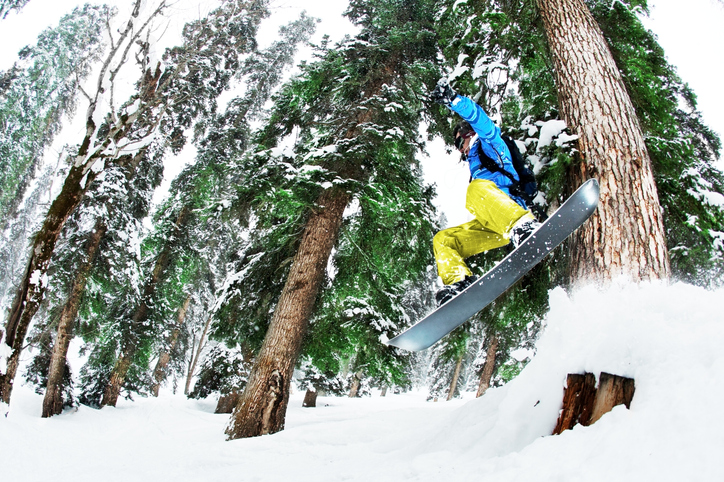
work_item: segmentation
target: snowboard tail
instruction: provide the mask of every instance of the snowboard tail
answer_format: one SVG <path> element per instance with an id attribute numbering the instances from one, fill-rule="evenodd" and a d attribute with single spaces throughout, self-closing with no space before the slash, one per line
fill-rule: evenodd
<path id="1" fill-rule="evenodd" d="M 396 337 L 388 341 L 387 344 L 412 351 L 419 351 L 428 348 L 495 300 L 543 259 L 589 218 L 598 205 L 599 193 L 599 185 L 595 179 L 589 179 L 523 243 L 477 281 L 454 298 Z"/>

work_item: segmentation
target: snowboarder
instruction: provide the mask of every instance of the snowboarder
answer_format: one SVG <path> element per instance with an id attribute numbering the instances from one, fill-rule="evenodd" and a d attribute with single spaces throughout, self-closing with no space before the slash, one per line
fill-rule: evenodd
<path id="1" fill-rule="evenodd" d="M 466 193 L 466 207 L 475 218 L 467 223 L 438 232 L 434 237 L 433 244 L 438 272 L 445 286 L 435 294 L 438 307 L 451 299 L 477 280 L 464 261 L 465 258 L 512 243 L 515 248 L 541 225 L 527 207 L 524 200 L 511 194 L 509 189 L 515 182 L 502 173 L 485 168 L 486 155 L 518 180 L 517 174 L 513 166 L 510 152 L 501 136 L 501 132 L 480 106 L 467 97 L 457 94 L 443 77 L 431 94 L 432 101 L 446 106 L 465 120 L 456 126 L 453 133 L 455 146 L 469 165 L 471 180 Z"/>

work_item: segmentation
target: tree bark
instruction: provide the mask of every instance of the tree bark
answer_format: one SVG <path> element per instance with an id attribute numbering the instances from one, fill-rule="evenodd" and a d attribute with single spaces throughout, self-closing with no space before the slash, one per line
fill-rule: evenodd
<path id="1" fill-rule="evenodd" d="M 168 341 L 168 346 L 166 351 L 162 352 L 157 363 L 153 373 L 154 381 L 151 390 L 153 396 L 158 397 L 158 395 L 161 383 L 166 379 L 167 375 L 166 369 L 171 358 L 171 354 L 175 348 L 182 328 L 183 327 L 186 316 L 191 300 L 191 295 L 188 295 L 178 313 L 176 326 L 174 328 Z"/>
<path id="2" fill-rule="evenodd" d="M 486 354 L 486 358 L 484 363 L 476 398 L 481 397 L 486 392 L 490 385 L 494 371 L 496 356 L 499 340 L 497 336 L 494 333 L 491 337 L 489 345 Z"/>
<path id="3" fill-rule="evenodd" d="M 623 377 L 602 372 L 599 378 L 599 383 L 594 404 L 591 410 L 590 420 L 587 425 L 593 424 L 597 421 L 606 413 L 612 410 L 614 406 L 622 404 L 629 408 L 635 392 L 635 384 L 634 379 Z"/>
<path id="4" fill-rule="evenodd" d="M 565 391 L 564 392 L 563 407 L 560 414 L 555 428 L 553 434 L 559 434 L 563 431 L 571 428 L 579 423 L 587 425 L 590 419 L 591 411 L 596 395 L 596 383 L 595 376 L 589 372 L 585 374 L 569 374 L 567 378 Z"/>
<path id="5" fill-rule="evenodd" d="M 569 173 L 571 190 L 577 188 L 589 177 L 599 180 L 601 196 L 598 209 L 591 218 L 572 238 L 570 277 L 572 282 L 585 280 L 603 284 L 622 275 L 635 282 L 669 278 L 670 272 L 661 209 L 643 134 L 635 111 L 605 39 L 583 0 L 537 0 L 554 65 L 561 115 L 571 130 L 578 135 L 581 162 L 573 167 Z"/>
<path id="6" fill-rule="evenodd" d="M 306 224 L 299 248 L 293 261 L 290 272 L 260 351 L 249 378 L 247 386 L 232 416 L 226 431 L 229 439 L 257 436 L 277 432 L 283 430 L 292 374 L 316 299 L 319 288 L 323 280 L 328 260 L 338 235 L 344 212 L 349 200 L 349 194 L 337 188 L 331 188 L 322 193 Z"/>
<path id="7" fill-rule="evenodd" d="M 588 426 L 596 422 L 606 413 L 610 411 L 614 406 L 623 404 L 629 409 L 635 390 L 635 383 L 633 379 L 601 372 L 598 387 L 596 387 L 596 378 L 592 373 L 578 374 L 568 374 L 562 407 L 553 435 L 559 434 L 563 431 L 572 428 L 577 424 Z"/>
<path id="8" fill-rule="evenodd" d="M 62 413 L 64 402 L 62 396 L 63 388 L 62 384 L 67 361 L 67 354 L 70 342 L 73 337 L 73 329 L 88 277 L 99 249 L 100 243 L 107 229 L 106 224 L 99 219 L 96 224 L 88 243 L 86 260 L 79 267 L 74 279 L 69 296 L 59 316 L 56 340 L 54 345 L 49 368 L 47 384 L 43 402 L 42 417 L 46 418 Z"/>
<path id="9" fill-rule="evenodd" d="M 219 414 L 231 414 L 238 403 L 240 395 L 238 391 L 233 391 L 227 394 L 222 394 L 219 399 L 214 413 Z"/>
<path id="10" fill-rule="evenodd" d="M 448 395 L 446 400 L 448 401 L 454 398 L 455 392 L 457 388 L 457 385 L 461 370 L 464 353 L 459 356 L 457 361 L 455 369 L 453 375 Z"/>

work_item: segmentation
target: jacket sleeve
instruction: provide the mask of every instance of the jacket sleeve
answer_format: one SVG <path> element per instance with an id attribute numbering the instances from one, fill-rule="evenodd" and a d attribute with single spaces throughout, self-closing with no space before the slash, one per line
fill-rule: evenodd
<path id="1" fill-rule="evenodd" d="M 467 97 L 458 94 L 449 107 L 458 114 L 470 124 L 481 139 L 489 142 L 496 137 L 500 138 L 500 130 L 493 122 L 479 105 Z"/>
<path id="2" fill-rule="evenodd" d="M 511 154 L 501 136 L 501 131 L 494 123 L 480 106 L 467 97 L 459 95 L 451 103 L 450 108 L 470 124 L 481 139 L 480 147 L 488 157 L 495 160 L 517 180 L 518 176 L 512 163 Z M 501 188 L 508 192 L 507 188 L 514 183 L 501 173 L 491 173 L 485 169 L 486 174 L 479 174 L 473 173 L 474 178 L 485 178 L 493 181 Z"/>

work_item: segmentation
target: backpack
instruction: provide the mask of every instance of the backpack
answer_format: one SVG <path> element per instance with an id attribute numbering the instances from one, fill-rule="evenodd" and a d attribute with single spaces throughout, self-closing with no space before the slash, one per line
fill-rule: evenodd
<path id="1" fill-rule="evenodd" d="M 538 187 L 533 172 L 527 166 L 524 159 L 515 142 L 507 135 L 500 136 L 507 146 L 510 152 L 513 166 L 518 176 L 519 180 L 515 180 L 512 174 L 501 167 L 497 162 L 486 155 L 482 149 L 478 149 L 482 165 L 491 172 L 497 172 L 501 173 L 510 179 L 514 184 L 508 189 L 512 195 L 522 198 L 529 206 L 538 193 Z"/>

